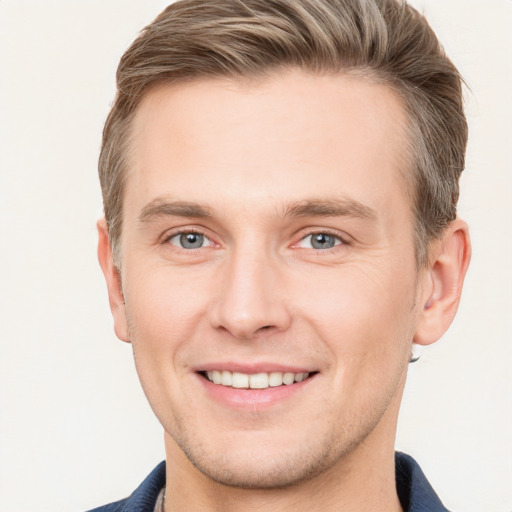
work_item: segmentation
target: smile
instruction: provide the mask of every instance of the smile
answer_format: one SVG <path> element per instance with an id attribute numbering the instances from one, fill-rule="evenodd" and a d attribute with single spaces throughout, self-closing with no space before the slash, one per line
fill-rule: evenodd
<path id="1" fill-rule="evenodd" d="M 287 386 L 301 382 L 309 377 L 311 373 L 302 372 L 298 373 L 284 372 L 277 372 L 249 374 L 227 371 L 212 370 L 202 373 L 206 378 L 215 384 L 228 387 L 243 389 L 265 389 L 270 387 Z"/>

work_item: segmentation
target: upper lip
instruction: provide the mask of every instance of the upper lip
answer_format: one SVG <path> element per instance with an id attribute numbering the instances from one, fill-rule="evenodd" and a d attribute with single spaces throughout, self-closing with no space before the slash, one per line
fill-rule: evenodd
<path id="1" fill-rule="evenodd" d="M 274 363 L 266 363 L 264 362 L 251 364 L 231 362 L 212 362 L 199 365 L 193 370 L 197 372 L 205 372 L 214 370 L 235 372 L 247 374 L 270 373 L 274 372 L 289 373 L 310 373 L 317 370 L 309 368 L 305 366 Z"/>

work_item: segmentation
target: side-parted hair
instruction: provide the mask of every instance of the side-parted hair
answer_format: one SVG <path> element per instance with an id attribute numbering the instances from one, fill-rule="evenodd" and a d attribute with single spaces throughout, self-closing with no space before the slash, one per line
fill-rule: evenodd
<path id="1" fill-rule="evenodd" d="M 129 167 L 130 132 L 134 116 L 142 99 L 154 85 L 163 83 L 174 84 L 191 80 L 223 77 L 235 79 L 259 78 L 291 67 L 318 74 L 352 74 L 388 85 L 400 96 L 408 116 L 409 148 L 410 153 L 409 186 L 416 231 L 416 258 L 419 265 L 427 263 L 428 243 L 440 235 L 455 217 L 459 191 L 458 181 L 464 165 L 467 136 L 467 124 L 463 110 L 462 81 L 460 74 L 444 52 L 436 36 L 424 17 L 404 1 L 398 0 L 180 0 L 168 6 L 151 24 L 144 28 L 122 57 L 117 72 L 117 94 L 104 128 L 99 167 L 105 214 L 116 265 L 120 264 L 120 243 L 122 231 L 123 196 Z"/>

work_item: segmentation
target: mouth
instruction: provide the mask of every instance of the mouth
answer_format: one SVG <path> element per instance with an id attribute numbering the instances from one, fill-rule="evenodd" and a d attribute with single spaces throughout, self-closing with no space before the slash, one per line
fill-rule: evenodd
<path id="1" fill-rule="evenodd" d="M 300 372 L 296 373 L 288 372 L 263 372 L 251 374 L 221 370 L 200 371 L 199 373 L 202 377 L 214 384 L 225 387 L 240 389 L 258 389 L 258 390 L 288 386 L 305 381 L 319 372 Z"/>

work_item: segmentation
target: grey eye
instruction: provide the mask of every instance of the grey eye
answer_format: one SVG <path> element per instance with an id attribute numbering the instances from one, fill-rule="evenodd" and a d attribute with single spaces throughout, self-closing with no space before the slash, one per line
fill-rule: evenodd
<path id="1" fill-rule="evenodd" d="M 169 241 L 173 245 L 186 249 L 197 249 L 205 246 L 205 242 L 209 242 L 208 238 L 202 234 L 193 232 L 189 232 L 187 233 L 181 233 L 171 237 Z"/>
<path id="2" fill-rule="evenodd" d="M 319 250 L 332 248 L 343 243 L 339 237 L 326 233 L 313 233 L 303 238 L 299 244 L 300 247 L 305 248 L 311 248 Z"/>
<path id="3" fill-rule="evenodd" d="M 334 247 L 336 244 L 336 238 L 330 235 L 321 233 L 311 235 L 311 244 L 313 248 L 318 249 L 326 249 Z"/>

